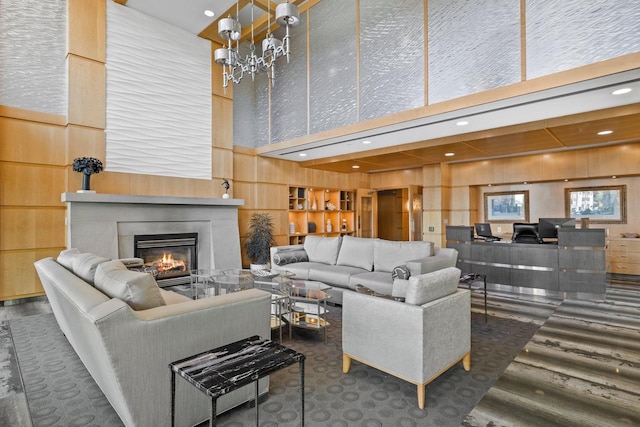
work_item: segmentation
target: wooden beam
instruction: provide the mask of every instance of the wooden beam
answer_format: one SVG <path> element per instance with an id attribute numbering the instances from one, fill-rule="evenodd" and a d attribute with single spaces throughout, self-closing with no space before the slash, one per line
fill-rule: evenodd
<path id="1" fill-rule="evenodd" d="M 123 5 L 123 6 L 126 5 L 127 1 L 128 0 L 112 0 L 116 3 Z"/>

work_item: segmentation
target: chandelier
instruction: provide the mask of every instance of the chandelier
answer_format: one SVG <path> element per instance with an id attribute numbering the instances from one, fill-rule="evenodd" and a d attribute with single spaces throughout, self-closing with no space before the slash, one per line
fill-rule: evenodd
<path id="1" fill-rule="evenodd" d="M 251 0 L 251 37 L 250 50 L 244 59 L 239 56 L 239 43 L 241 36 L 241 26 L 238 20 L 230 17 L 218 20 L 218 35 L 229 43 L 226 47 L 216 49 L 214 53 L 215 63 L 223 67 L 223 86 L 225 93 L 229 83 L 239 84 L 245 74 L 250 74 L 253 81 L 257 72 L 265 72 L 273 87 L 275 79 L 275 61 L 285 55 L 288 63 L 290 59 L 290 27 L 295 27 L 300 23 L 298 7 L 287 1 L 276 6 L 275 15 L 275 20 L 278 25 L 285 26 L 285 35 L 282 41 L 274 37 L 271 31 L 271 1 L 268 0 L 268 23 L 266 36 L 262 43 L 262 56 L 257 56 L 255 48 L 254 33 L 254 19 L 253 12 L 254 4 L 253 0 Z M 238 3 L 236 5 L 236 17 L 239 13 Z M 235 49 L 232 42 L 236 42 Z"/>

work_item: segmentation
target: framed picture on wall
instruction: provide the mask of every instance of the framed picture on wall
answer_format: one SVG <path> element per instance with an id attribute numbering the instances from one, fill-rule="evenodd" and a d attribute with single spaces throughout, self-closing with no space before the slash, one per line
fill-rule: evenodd
<path id="1" fill-rule="evenodd" d="M 527 189 L 520 191 L 500 192 L 488 193 L 484 193 L 484 216 L 486 221 L 498 223 L 503 222 L 529 222 L 529 193 Z"/>
<path id="2" fill-rule="evenodd" d="M 618 223 L 623 224 L 627 222 L 626 215 L 626 185 L 618 186 L 589 187 L 575 188 L 565 188 L 565 216 L 578 219 L 588 218 L 590 223 Z"/>

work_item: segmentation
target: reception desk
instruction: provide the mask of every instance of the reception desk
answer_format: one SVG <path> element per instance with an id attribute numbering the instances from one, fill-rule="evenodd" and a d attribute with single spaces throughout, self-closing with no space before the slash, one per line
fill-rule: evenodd
<path id="1" fill-rule="evenodd" d="M 458 266 L 464 274 L 472 272 L 487 275 L 487 282 L 529 288 L 538 288 L 561 292 L 579 292 L 605 294 L 606 280 L 605 229 L 559 229 L 557 242 L 546 244 L 525 244 L 506 241 L 486 242 L 474 239 L 473 227 L 461 226 L 448 226 L 446 229 L 447 247 L 458 250 Z"/>

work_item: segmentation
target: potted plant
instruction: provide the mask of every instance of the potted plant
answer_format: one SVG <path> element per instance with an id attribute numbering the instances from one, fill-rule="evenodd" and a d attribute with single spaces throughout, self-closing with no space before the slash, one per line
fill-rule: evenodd
<path id="1" fill-rule="evenodd" d="M 262 270 L 270 268 L 268 262 L 270 256 L 270 247 L 275 245 L 275 240 L 273 236 L 274 226 L 271 216 L 267 213 L 253 213 L 250 220 L 249 230 L 245 237 L 244 246 L 248 257 L 251 262 L 251 270 Z"/>

